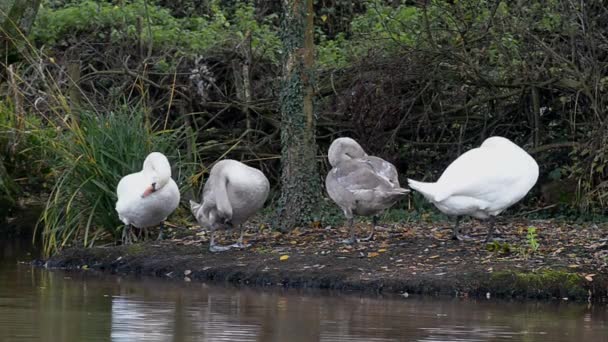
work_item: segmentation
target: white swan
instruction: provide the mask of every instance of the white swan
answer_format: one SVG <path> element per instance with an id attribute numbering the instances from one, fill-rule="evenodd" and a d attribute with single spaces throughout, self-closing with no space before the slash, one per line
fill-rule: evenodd
<path id="1" fill-rule="evenodd" d="M 538 178 L 539 172 L 538 164 L 528 153 L 512 142 L 504 137 L 494 136 L 485 140 L 479 148 L 472 149 L 463 154 L 448 166 L 436 183 L 427 183 L 408 179 L 409 187 L 419 192 L 445 214 L 456 217 L 456 223 L 453 229 L 453 239 L 459 239 L 458 232 L 458 224 L 461 215 L 469 215 L 479 219 L 490 219 L 489 229 L 486 241 L 490 240 L 493 234 L 495 217 L 503 211 L 524 197 L 535 184 Z"/>
<path id="2" fill-rule="evenodd" d="M 209 251 L 214 252 L 225 251 L 233 247 L 240 248 L 248 247 L 243 242 L 243 229 L 242 224 L 254 214 L 263 207 L 269 192 L 269 181 L 261 171 L 235 160 L 226 159 L 218 162 L 213 166 L 203 189 L 202 204 L 190 201 L 191 210 L 196 219 L 201 226 L 211 231 L 211 237 Z M 240 236 L 238 242 L 229 246 L 220 246 L 215 243 L 215 230 L 220 229 L 231 229 L 235 226 L 240 226 Z"/>
<path id="3" fill-rule="evenodd" d="M 120 219 L 125 225 L 123 232 L 123 244 L 131 243 L 131 225 L 140 228 L 146 228 L 160 224 L 160 231 L 158 239 L 162 239 L 163 221 L 179 206 L 180 196 L 178 186 L 171 177 L 171 168 L 168 160 L 162 153 L 152 152 L 146 157 L 141 171 L 124 176 L 120 181 L 116 191 L 118 200 L 115 207 Z"/>
<path id="4" fill-rule="evenodd" d="M 377 222 L 377 214 L 381 211 L 390 207 L 403 195 L 410 191 L 400 187 L 396 168 L 390 163 L 380 158 L 368 155 L 356 141 L 350 138 L 338 138 L 332 142 L 328 152 L 328 158 L 332 168 L 326 178 L 326 188 L 329 196 L 343 211 L 350 224 L 350 237 L 342 242 L 347 243 L 353 243 L 357 241 L 366 241 L 373 238 L 375 226 Z M 355 239 L 354 226 L 354 215 L 368 216 L 373 215 L 372 231 L 368 237 L 363 239 Z"/>

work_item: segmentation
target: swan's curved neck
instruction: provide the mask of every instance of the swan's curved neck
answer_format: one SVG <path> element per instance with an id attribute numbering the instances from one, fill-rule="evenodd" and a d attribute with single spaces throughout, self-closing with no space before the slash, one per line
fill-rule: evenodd
<path id="1" fill-rule="evenodd" d="M 143 173 L 152 179 L 152 183 L 156 183 L 156 190 L 161 188 L 168 183 L 171 178 L 171 168 L 169 162 L 165 156 L 157 153 L 153 153 L 148 156 L 144 162 L 143 169 Z"/>
<path id="2" fill-rule="evenodd" d="M 367 156 L 367 155 L 360 145 L 355 141 L 351 139 L 346 140 L 338 139 L 332 143 L 328 152 L 328 158 L 331 166 L 334 167 L 340 163 L 344 161 L 357 158 L 361 158 Z"/>

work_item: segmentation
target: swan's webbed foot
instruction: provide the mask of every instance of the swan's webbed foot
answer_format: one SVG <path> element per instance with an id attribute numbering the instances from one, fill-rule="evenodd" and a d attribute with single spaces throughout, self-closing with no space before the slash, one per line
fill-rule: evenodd
<path id="1" fill-rule="evenodd" d="M 244 249 L 249 247 L 252 245 L 248 243 L 246 244 L 241 241 L 239 241 L 229 246 L 232 248 Z"/>
<path id="2" fill-rule="evenodd" d="M 347 239 L 343 239 L 341 242 L 341 243 L 346 244 L 355 244 L 357 241 L 358 240 L 353 237 L 351 237 Z"/>
<path id="3" fill-rule="evenodd" d="M 231 246 L 232 248 L 236 248 L 243 249 L 251 246 L 251 244 L 247 244 L 243 243 L 244 239 L 244 230 L 242 225 L 240 225 L 240 235 L 236 243 L 232 244 Z"/>
<path id="4" fill-rule="evenodd" d="M 354 224 L 354 220 L 351 216 L 351 218 L 349 218 L 349 231 L 350 237 L 341 241 L 344 244 L 349 244 L 349 245 L 353 244 L 357 242 L 357 238 L 356 240 L 355 235 L 354 228 L 355 230 Z"/>
<path id="5" fill-rule="evenodd" d="M 349 245 L 357 243 L 370 241 L 373 240 L 375 235 L 373 231 L 370 235 L 364 238 L 356 238 L 353 236 L 350 237 L 341 241 L 341 243 L 345 244 L 349 244 Z"/>
<path id="6" fill-rule="evenodd" d="M 470 240 L 471 238 L 470 236 L 466 235 L 453 235 L 452 238 L 452 240 L 457 241 L 463 241 Z"/>
<path id="7" fill-rule="evenodd" d="M 213 253 L 218 252 L 224 252 L 229 250 L 234 247 L 232 246 L 234 245 L 229 245 L 225 246 L 216 244 L 215 239 L 215 230 L 211 230 L 211 237 L 210 242 L 209 251 Z"/>
<path id="8" fill-rule="evenodd" d="M 217 252 L 224 252 L 229 250 L 234 246 L 230 245 L 226 246 L 214 244 L 209 246 L 209 251 L 214 253 Z"/>
<path id="9" fill-rule="evenodd" d="M 375 229 L 378 224 L 378 220 L 377 216 L 373 216 L 373 218 L 371 230 L 370 234 L 367 237 L 363 238 L 357 239 L 357 242 L 364 242 L 369 241 L 374 239 L 375 235 Z"/>
<path id="10" fill-rule="evenodd" d="M 367 237 L 363 238 L 356 239 L 358 243 L 359 242 L 365 242 L 373 240 L 375 236 L 375 231 L 373 227 L 372 230 L 372 231 Z"/>

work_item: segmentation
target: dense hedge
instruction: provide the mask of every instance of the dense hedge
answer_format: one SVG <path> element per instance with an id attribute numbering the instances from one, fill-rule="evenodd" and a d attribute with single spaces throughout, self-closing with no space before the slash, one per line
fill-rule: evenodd
<path id="1" fill-rule="evenodd" d="M 435 180 L 443 168 L 462 152 L 481 143 L 486 137 L 497 134 L 509 137 L 533 153 L 541 165 L 540 184 L 526 202 L 533 209 L 553 205 L 580 213 L 605 214 L 608 144 L 606 101 L 607 11 L 600 1 L 573 2 L 560 0 L 515 2 L 475 0 L 443 1 L 370 1 L 316 0 L 317 58 L 320 83 L 317 90 L 318 138 L 323 152 L 333 138 L 344 134 L 358 139 L 367 150 L 393 161 L 405 176 Z M 195 132 L 201 158 L 206 164 L 227 155 L 259 164 L 274 180 L 278 174 L 279 134 L 277 101 L 282 53 L 277 33 L 281 7 L 265 1 L 191 0 L 169 1 L 47 1 L 41 9 L 31 37 L 34 48 L 18 68 L 27 114 L 42 115 L 92 106 L 102 114 L 124 104 L 142 106 L 159 128 L 187 126 Z"/>

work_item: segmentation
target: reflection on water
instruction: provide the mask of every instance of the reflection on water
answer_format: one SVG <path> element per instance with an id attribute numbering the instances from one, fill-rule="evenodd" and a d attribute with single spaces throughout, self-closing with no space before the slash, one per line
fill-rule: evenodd
<path id="1" fill-rule="evenodd" d="M 608 341 L 608 308 L 604 306 L 590 306 L 568 303 L 553 304 L 421 299 L 393 297 L 385 299 L 325 293 L 305 293 L 293 291 L 225 288 L 193 283 L 101 275 L 92 272 L 70 273 L 35 269 L 26 264 L 17 264 L 14 255 L 28 247 L 15 245 L 5 246 L 0 245 L 0 341 L 266 341 L 539 341 Z M 20 255 L 26 261 L 28 255 Z"/>

